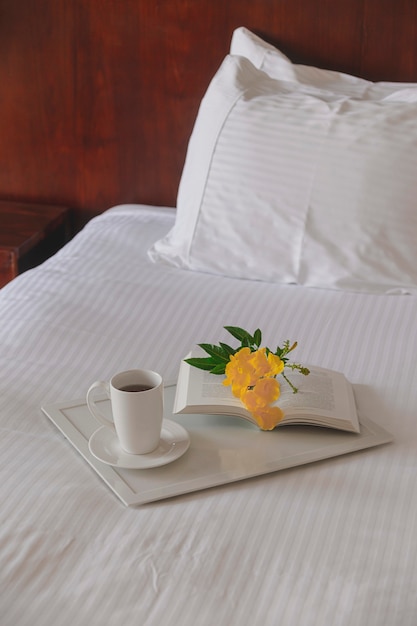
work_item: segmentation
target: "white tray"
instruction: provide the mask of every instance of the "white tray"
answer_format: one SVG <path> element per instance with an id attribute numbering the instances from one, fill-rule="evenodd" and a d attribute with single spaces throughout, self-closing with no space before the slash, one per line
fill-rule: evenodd
<path id="1" fill-rule="evenodd" d="M 288 426 L 269 432 L 263 432 L 243 419 L 226 416 L 192 415 L 173 415 L 172 410 L 175 393 L 175 385 L 165 386 L 165 404 L 164 417 L 178 422 L 188 430 L 191 440 L 190 448 L 181 458 L 163 467 L 141 470 L 117 469 L 96 459 L 89 451 L 88 440 L 100 425 L 90 413 L 84 399 L 45 406 L 42 410 L 95 470 L 126 506 L 137 505 L 219 485 L 352 452 L 390 442 L 393 436 L 373 422 L 365 418 L 361 418 L 361 434 L 356 434 L 314 427 Z M 102 399 L 104 411 L 110 412 L 110 402 Z"/>

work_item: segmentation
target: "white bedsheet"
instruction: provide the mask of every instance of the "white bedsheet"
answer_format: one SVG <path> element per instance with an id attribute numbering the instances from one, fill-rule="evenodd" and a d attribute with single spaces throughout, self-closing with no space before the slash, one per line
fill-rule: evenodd
<path id="1" fill-rule="evenodd" d="M 146 249 L 172 227 L 174 211 L 128 205 L 114 208 L 90 222 L 72 242 L 42 266 L 17 278 L 0 291 L 0 500 L 0 626 L 140 626 L 298 626 L 415 626 L 417 622 L 417 297 L 354 294 L 220 278 L 152 264 L 147 258 Z M 166 379 L 175 379 L 181 357 L 199 341 L 215 342 L 227 336 L 222 326 L 262 327 L 266 344 L 278 344 L 287 339 L 298 341 L 297 360 L 340 370 L 353 382 L 358 410 L 391 432 L 396 440 L 392 444 L 322 462 L 132 508 L 124 506 L 40 410 L 41 405 L 81 397 L 94 379 L 110 377 L 117 370 L 140 366 L 158 369 Z"/>

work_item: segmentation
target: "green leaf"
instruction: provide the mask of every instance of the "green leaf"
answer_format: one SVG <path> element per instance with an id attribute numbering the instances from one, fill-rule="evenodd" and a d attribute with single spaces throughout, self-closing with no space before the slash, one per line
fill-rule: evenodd
<path id="1" fill-rule="evenodd" d="M 262 334 L 260 329 L 259 328 L 255 330 L 254 337 L 253 337 L 255 345 L 258 347 L 260 346 L 262 339 Z"/>
<path id="2" fill-rule="evenodd" d="M 224 328 L 234 337 L 243 343 L 244 339 L 245 340 L 249 342 L 248 346 L 254 342 L 254 338 L 245 330 L 239 327 L 231 326 L 225 326 Z"/>
<path id="3" fill-rule="evenodd" d="M 216 363 L 219 359 L 226 362 L 230 361 L 229 360 L 229 356 L 227 353 L 225 354 L 222 348 L 218 346 L 211 344 L 201 343 L 203 344 L 198 344 L 203 350 L 216 359 Z"/>
<path id="4" fill-rule="evenodd" d="M 217 364 L 213 358 L 209 357 L 204 358 L 196 357 L 192 357 L 183 360 L 192 366 L 201 369 L 208 371 L 211 371 Z"/>
<path id="5" fill-rule="evenodd" d="M 226 363 L 222 363 L 215 366 L 210 372 L 212 374 L 221 375 L 219 374 L 224 374 L 225 372 Z"/>
<path id="6" fill-rule="evenodd" d="M 223 349 L 225 354 L 228 354 L 230 358 L 230 356 L 235 354 L 237 350 L 224 343 L 220 342 L 220 345 Z"/>
<path id="7" fill-rule="evenodd" d="M 213 348 L 214 348 L 214 345 L 210 344 L 203 343 L 201 344 L 196 344 L 204 350 L 211 355 L 211 350 L 210 353 L 208 349 Z"/>
<path id="8" fill-rule="evenodd" d="M 245 337 L 242 341 L 242 347 L 247 347 L 251 348 L 252 344 L 252 343 L 248 337 Z"/>

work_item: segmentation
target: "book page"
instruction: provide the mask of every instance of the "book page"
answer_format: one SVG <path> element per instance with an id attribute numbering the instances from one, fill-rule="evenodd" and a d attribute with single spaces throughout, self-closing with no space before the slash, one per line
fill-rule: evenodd
<path id="1" fill-rule="evenodd" d="M 292 389 L 282 376 L 277 377 L 281 388 L 281 394 L 276 404 L 289 414 L 304 414 L 309 413 L 333 416 L 337 408 L 336 394 L 342 394 L 345 403 L 345 396 L 343 392 L 344 385 L 340 388 L 337 374 L 325 370 L 313 369 L 307 377 L 297 372 L 289 372 L 287 376 L 299 391 L 294 394 Z M 239 400 L 233 396 L 230 386 L 223 385 L 224 376 L 216 376 L 202 370 L 198 395 L 202 404 L 208 401 L 222 404 L 231 402 L 237 405 L 241 404 Z"/>
<path id="2" fill-rule="evenodd" d="M 281 390 L 281 394 L 276 403 L 285 413 L 283 423 L 310 423 L 338 427 L 349 429 L 347 425 L 352 424 L 354 430 L 359 429 L 352 387 L 343 374 L 314 366 L 307 377 L 296 371 L 288 371 L 287 376 L 298 390 L 295 394 L 291 387 L 282 376 L 278 376 Z M 252 417 L 238 398 L 234 397 L 230 386 L 223 385 L 224 376 L 213 375 L 206 371 L 191 367 L 183 362 L 180 369 L 181 382 L 178 391 L 176 401 L 176 410 L 181 410 L 186 407 L 192 407 L 196 410 L 206 409 L 208 413 L 232 413 L 253 421 Z"/>
<path id="3" fill-rule="evenodd" d="M 200 370 L 200 379 L 199 384 L 195 386 L 199 388 L 199 395 L 201 404 L 205 404 L 208 403 L 223 406 L 236 407 L 246 413 L 246 411 L 239 398 L 236 398 L 233 394 L 230 386 L 223 385 L 223 380 L 226 378 L 222 375 L 213 375 L 206 371 Z M 195 372 L 193 372 L 193 384 L 194 380 Z"/>
<path id="4" fill-rule="evenodd" d="M 201 397 L 203 401 L 208 398 L 215 399 L 222 403 L 226 400 L 234 397 L 231 390 L 231 387 L 223 385 L 224 376 L 220 375 L 214 375 L 204 370 L 201 382 Z"/>
<path id="5" fill-rule="evenodd" d="M 334 412 L 336 405 L 334 392 L 333 377 L 326 372 L 318 370 L 312 370 L 308 376 L 304 376 L 298 372 L 289 372 L 287 376 L 298 390 L 295 394 L 289 384 L 281 377 L 278 378 L 281 389 L 281 395 L 278 401 L 280 406 L 294 410 L 298 408 Z"/>
<path id="6" fill-rule="evenodd" d="M 351 420 L 355 412 L 354 402 L 350 384 L 341 373 L 319 368 L 312 368 L 308 377 L 296 372 L 290 372 L 286 375 L 299 390 L 294 394 L 291 388 L 283 378 L 279 377 L 281 388 L 281 396 L 277 402 L 288 416 L 307 415 L 318 415 L 331 418 L 336 421 L 340 419 Z"/>
<path id="7" fill-rule="evenodd" d="M 234 397 L 229 386 L 222 385 L 225 376 L 219 375 L 215 375 L 203 370 L 191 367 L 183 361 L 180 367 L 179 383 L 175 405 L 175 408 L 188 405 L 214 408 L 218 407 L 220 412 L 222 407 L 234 407 L 245 410 L 242 404 L 238 398 Z"/>

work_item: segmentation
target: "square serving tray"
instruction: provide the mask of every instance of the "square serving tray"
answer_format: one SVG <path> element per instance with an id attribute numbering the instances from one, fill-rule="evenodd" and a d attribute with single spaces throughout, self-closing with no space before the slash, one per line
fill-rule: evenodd
<path id="1" fill-rule="evenodd" d="M 357 434 L 315 427 L 287 426 L 266 433 L 242 419 L 228 416 L 198 415 L 173 415 L 172 410 L 175 394 L 175 385 L 166 385 L 165 390 L 164 418 L 176 421 L 185 427 L 190 434 L 191 444 L 186 453 L 180 458 L 167 465 L 150 469 L 120 469 L 105 464 L 94 457 L 89 451 L 88 442 L 92 434 L 101 426 L 89 412 L 85 398 L 42 407 L 43 411 L 125 505 L 132 506 L 220 485 L 365 449 L 393 441 L 389 433 L 369 419 L 361 418 L 361 433 Z M 111 410 L 109 399 L 102 399 L 102 409 L 110 414 Z"/>

